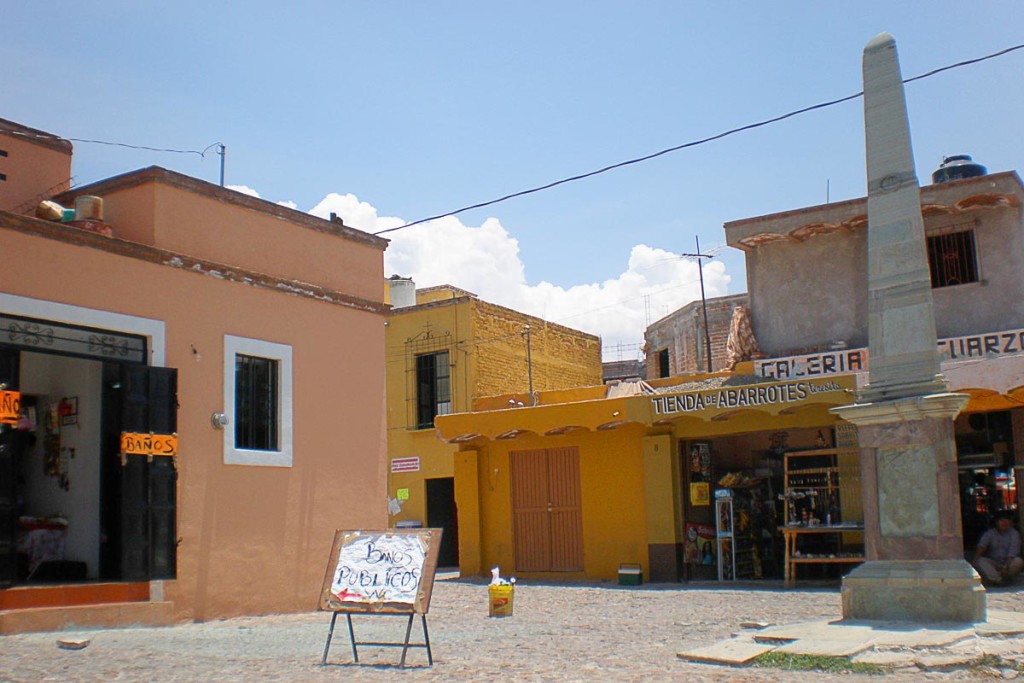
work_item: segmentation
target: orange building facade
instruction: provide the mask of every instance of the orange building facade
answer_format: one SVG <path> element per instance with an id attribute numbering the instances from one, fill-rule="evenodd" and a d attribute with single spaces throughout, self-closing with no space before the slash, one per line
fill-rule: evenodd
<path id="1" fill-rule="evenodd" d="M 335 528 L 384 528 L 387 524 L 385 485 L 383 239 L 153 166 L 54 197 L 66 207 L 83 195 L 102 197 L 103 216 L 61 224 L 12 212 L 13 204 L 0 205 L 0 383 L 19 403 L 16 418 L 0 432 L 0 633 L 94 625 L 155 624 L 314 609 Z M 175 436 L 178 447 L 127 454 L 125 433 L 165 445 L 159 435 Z M 0 150 L 10 141 L 0 126 Z"/>

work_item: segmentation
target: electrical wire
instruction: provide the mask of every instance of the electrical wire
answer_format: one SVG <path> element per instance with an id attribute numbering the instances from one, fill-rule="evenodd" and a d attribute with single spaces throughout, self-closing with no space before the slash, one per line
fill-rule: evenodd
<path id="1" fill-rule="evenodd" d="M 4 130 L 8 134 L 31 138 L 57 140 L 65 140 L 71 142 L 76 142 L 114 146 L 132 149 L 166 153 L 195 154 L 203 158 L 210 149 L 223 144 L 219 142 L 213 143 L 201 151 L 197 150 L 176 149 L 170 148 L 161 148 L 117 142 L 90 139 L 72 138 L 65 138 L 60 136 L 28 133 L 22 131 Z"/>
<path id="2" fill-rule="evenodd" d="M 375 232 L 376 236 L 473 210 L 497 204 L 516 198 L 536 193 L 569 183 L 585 179 L 614 170 L 646 161 L 681 150 L 698 146 L 736 134 L 773 124 L 805 113 L 830 107 L 862 97 L 863 91 L 854 94 L 809 106 L 767 119 L 735 128 L 707 137 L 663 149 L 653 153 L 606 166 L 596 170 L 568 177 L 539 186 L 505 195 L 499 198 L 470 205 L 455 210 L 410 222 L 403 225 Z M 904 79 L 902 83 L 911 83 L 943 72 L 989 60 L 1024 48 L 1023 43 L 981 57 L 970 59 L 944 66 L 910 78 Z"/>

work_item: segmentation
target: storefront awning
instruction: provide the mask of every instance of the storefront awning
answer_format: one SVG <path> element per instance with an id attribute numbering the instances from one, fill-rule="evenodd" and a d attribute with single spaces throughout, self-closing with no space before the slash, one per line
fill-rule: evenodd
<path id="1" fill-rule="evenodd" d="M 744 414 L 755 413 L 769 417 L 797 415 L 804 411 L 825 409 L 855 402 L 856 377 L 846 376 L 779 381 L 762 381 L 749 384 L 742 383 L 746 378 L 724 375 L 703 381 L 662 388 L 660 393 L 528 407 L 522 407 L 439 416 L 435 423 L 440 438 L 451 443 L 467 443 L 478 439 L 491 440 L 513 439 L 523 434 L 556 435 L 578 430 L 601 431 L 615 429 L 631 424 L 653 427 L 672 424 L 678 421 L 724 422 Z"/>
<path id="2" fill-rule="evenodd" d="M 1011 355 L 957 363 L 943 362 L 942 371 L 949 384 L 950 391 L 969 394 L 970 398 L 964 412 L 969 413 L 1012 409 L 1024 406 L 1024 355 Z"/>

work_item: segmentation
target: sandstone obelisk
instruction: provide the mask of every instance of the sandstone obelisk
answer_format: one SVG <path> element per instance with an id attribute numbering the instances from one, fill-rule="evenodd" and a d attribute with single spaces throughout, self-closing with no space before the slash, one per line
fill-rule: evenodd
<path id="1" fill-rule="evenodd" d="M 868 192 L 868 322 L 870 363 L 869 384 L 859 393 L 857 403 L 834 412 L 858 426 L 865 522 L 866 561 L 842 581 L 843 618 L 916 621 L 985 621 L 986 613 L 985 592 L 976 573 L 963 557 L 956 454 L 952 420 L 967 403 L 968 396 L 950 393 L 940 373 L 930 279 L 919 190 L 910 143 L 909 124 L 895 41 L 887 32 L 867 43 L 863 57 L 865 127 Z"/>

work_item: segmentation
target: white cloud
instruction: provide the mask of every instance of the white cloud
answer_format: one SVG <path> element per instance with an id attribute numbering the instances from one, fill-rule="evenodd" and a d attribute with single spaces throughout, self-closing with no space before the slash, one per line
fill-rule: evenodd
<path id="1" fill-rule="evenodd" d="M 294 209 L 298 209 L 298 205 L 292 201 L 288 200 L 286 201 L 281 201 L 275 202 L 279 205 L 287 208 Z"/>
<path id="2" fill-rule="evenodd" d="M 227 189 L 230 189 L 256 198 L 260 198 L 260 194 L 255 190 L 245 185 L 226 185 Z"/>
<path id="3" fill-rule="evenodd" d="M 466 226 L 456 217 L 447 217 L 384 235 L 392 241 L 385 253 L 385 275 L 397 274 L 413 278 L 418 287 L 449 284 L 474 292 L 483 299 L 602 337 L 605 361 L 638 357 L 646 325 L 701 297 L 698 264 L 667 251 L 642 244 L 634 245 L 621 272 L 603 281 L 563 287 L 544 281 L 532 285 L 526 281 L 524 265 L 519 256 L 519 244 L 494 217 L 477 226 Z M 372 233 L 405 224 L 402 218 L 379 216 L 375 207 L 351 194 L 330 193 L 309 212 L 325 219 L 333 212 L 349 226 Z M 721 261 L 705 262 L 703 277 L 708 298 L 726 295 L 731 278 Z"/>
<path id="4" fill-rule="evenodd" d="M 520 258 L 518 241 L 505 230 L 497 218 L 489 218 L 479 227 L 465 226 L 457 217 L 447 217 L 385 235 L 392 241 L 385 253 L 385 275 L 397 274 L 413 278 L 419 288 L 448 283 L 473 292 L 486 300 L 601 336 L 606 360 L 635 358 L 639 354 L 647 321 L 654 321 L 700 297 L 698 264 L 667 251 L 640 244 L 633 247 L 621 273 L 602 282 L 577 285 L 565 288 L 543 281 L 532 286 L 526 281 L 524 265 Z M 376 208 L 352 195 L 329 194 L 310 212 L 326 218 L 333 211 L 349 225 L 371 233 L 404 224 L 401 218 L 378 216 Z M 710 298 L 727 294 L 731 279 L 722 262 L 713 261 L 704 265 L 705 294 Z"/>

